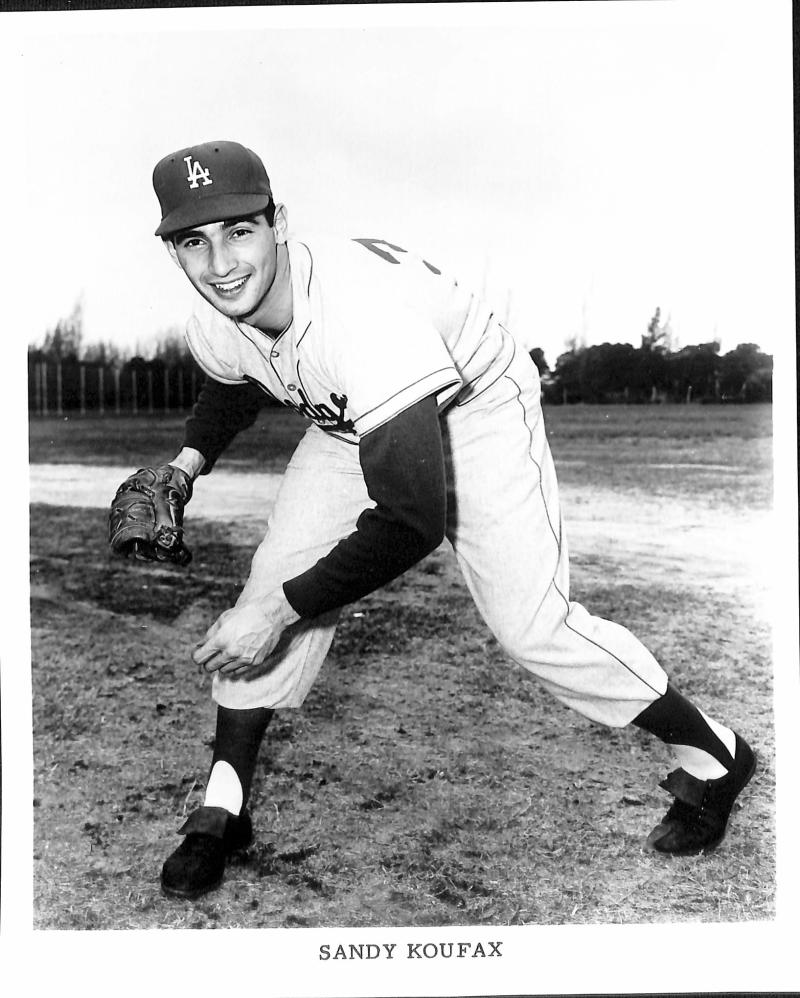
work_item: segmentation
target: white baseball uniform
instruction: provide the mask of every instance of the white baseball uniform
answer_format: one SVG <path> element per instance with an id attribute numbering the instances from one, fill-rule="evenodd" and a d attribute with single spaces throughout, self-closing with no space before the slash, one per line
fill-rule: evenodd
<path id="1" fill-rule="evenodd" d="M 289 239 L 294 323 L 274 341 L 255 328 L 227 318 L 201 299 L 187 327 L 187 341 L 199 365 L 212 377 L 228 385 L 250 381 L 312 420 L 286 470 L 265 536 L 255 554 L 242 601 L 271 591 L 309 568 L 354 530 L 359 514 L 371 503 L 360 466 L 358 440 L 421 399 L 435 394 L 439 408 L 447 475 L 447 535 L 478 609 L 507 654 L 536 677 L 559 700 L 595 721 L 615 726 L 627 724 L 667 689 L 667 676 L 648 650 L 624 627 L 591 615 L 569 597 L 568 557 L 554 468 L 545 433 L 537 368 L 480 298 L 426 261 L 384 240 Z M 233 708 L 301 706 L 318 674 L 335 633 L 337 610 L 291 626 L 258 675 L 234 679 L 215 674 L 212 694 L 220 705 Z"/>

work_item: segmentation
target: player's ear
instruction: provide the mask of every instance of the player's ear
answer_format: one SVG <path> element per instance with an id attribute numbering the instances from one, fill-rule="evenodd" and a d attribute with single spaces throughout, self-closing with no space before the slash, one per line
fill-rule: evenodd
<path id="1" fill-rule="evenodd" d="M 183 269 L 179 261 L 173 239 L 170 237 L 164 237 L 162 240 L 170 256 L 175 264 L 181 269 Z"/>
<path id="2" fill-rule="evenodd" d="M 275 237 L 276 243 L 281 244 L 285 243 L 287 239 L 288 227 L 288 222 L 287 213 L 285 205 L 278 202 L 275 206 L 275 212 L 273 226 L 275 233 Z"/>

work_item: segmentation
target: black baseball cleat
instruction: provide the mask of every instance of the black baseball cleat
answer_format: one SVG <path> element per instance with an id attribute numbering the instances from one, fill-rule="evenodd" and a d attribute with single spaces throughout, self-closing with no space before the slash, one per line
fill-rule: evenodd
<path id="1" fill-rule="evenodd" d="M 750 780 L 756 769 L 756 755 L 747 743 L 737 735 L 733 768 L 722 778 L 704 781 L 694 777 L 681 768 L 674 771 L 659 785 L 676 798 L 661 822 L 649 835 L 645 845 L 650 849 L 665 854 L 685 856 L 709 852 L 716 848 L 723 839 L 735 800 Z"/>
<path id="2" fill-rule="evenodd" d="M 247 810 L 236 817 L 223 808 L 202 806 L 191 814 L 178 833 L 186 836 L 183 842 L 165 861 L 161 874 L 161 888 L 167 896 L 188 899 L 194 899 L 216 888 L 222 882 L 227 858 L 236 851 L 246 848 L 252 840 L 252 823 Z"/>

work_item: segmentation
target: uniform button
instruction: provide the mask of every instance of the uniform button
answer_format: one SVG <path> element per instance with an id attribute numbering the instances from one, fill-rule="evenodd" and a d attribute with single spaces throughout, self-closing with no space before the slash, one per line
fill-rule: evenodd
<path id="1" fill-rule="evenodd" d="M 280 355 L 279 351 L 275 350 L 274 349 L 271 353 L 271 357 L 276 358 L 280 356 Z"/>
<path id="2" fill-rule="evenodd" d="M 296 389 L 296 385 L 292 384 L 288 384 L 286 388 L 290 391 L 295 391 Z"/>

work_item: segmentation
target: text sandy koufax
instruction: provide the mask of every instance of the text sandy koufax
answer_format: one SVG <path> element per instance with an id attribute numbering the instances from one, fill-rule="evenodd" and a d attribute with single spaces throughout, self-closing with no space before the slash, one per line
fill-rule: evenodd
<path id="1" fill-rule="evenodd" d="M 465 959 L 502 958 L 502 941 L 470 942 L 451 942 L 406 943 L 398 947 L 397 943 L 323 944 L 319 946 L 318 959 L 322 961 L 333 960 L 417 959 L 429 960 L 436 959 Z"/>

